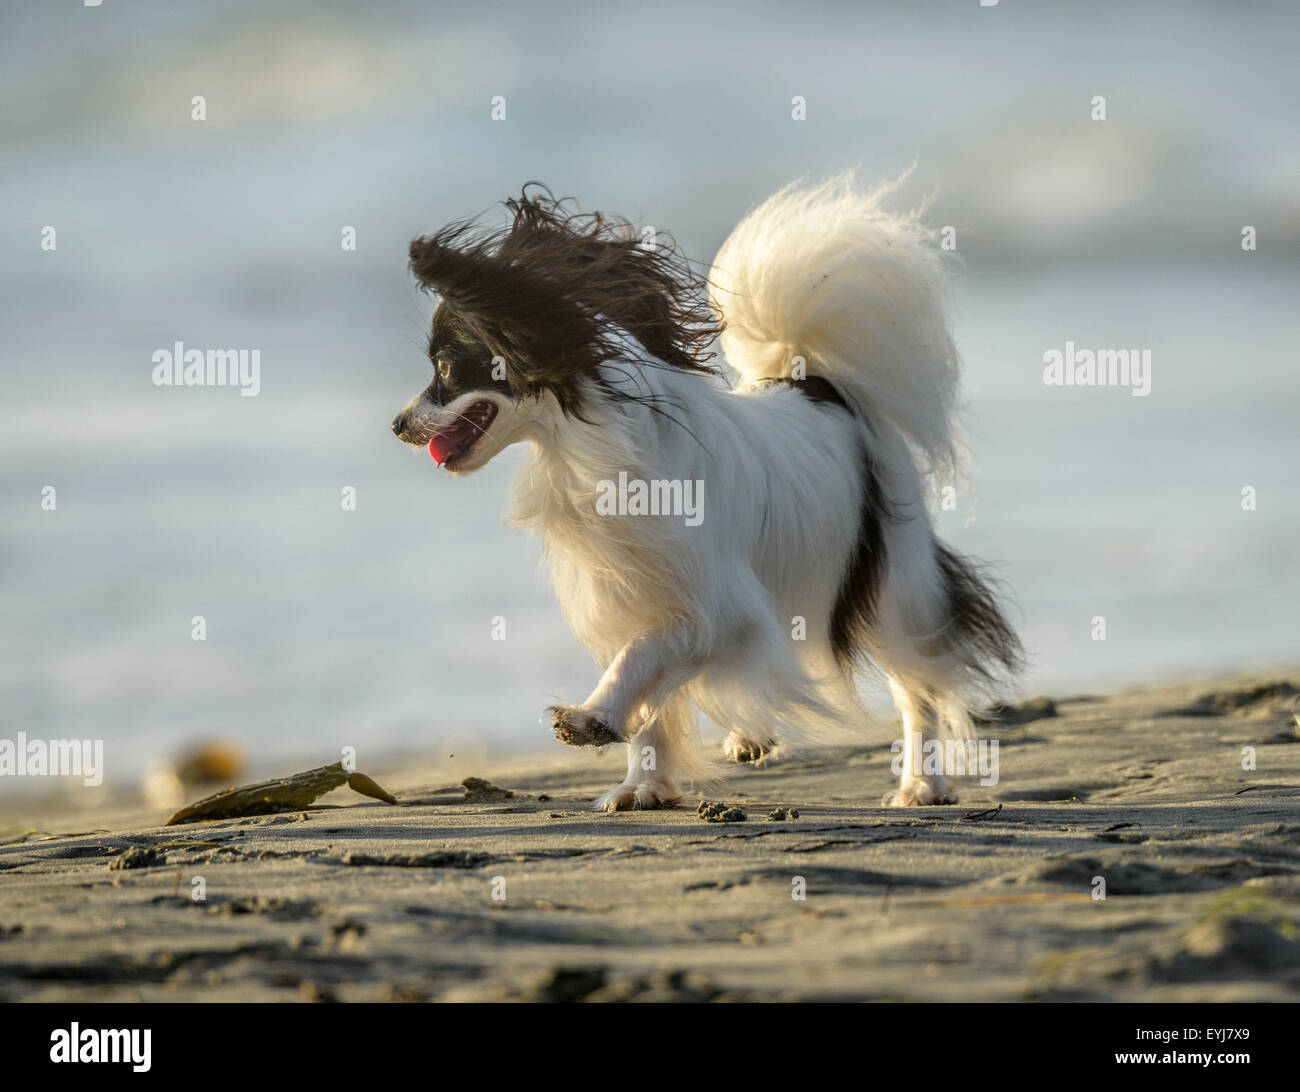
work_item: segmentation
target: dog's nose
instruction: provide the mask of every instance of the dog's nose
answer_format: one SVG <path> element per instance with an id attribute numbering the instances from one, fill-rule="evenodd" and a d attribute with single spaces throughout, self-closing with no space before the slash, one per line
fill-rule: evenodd
<path id="1" fill-rule="evenodd" d="M 393 421 L 391 427 L 394 434 L 399 435 L 405 430 L 407 422 L 407 414 L 404 412 L 398 414 Z"/>

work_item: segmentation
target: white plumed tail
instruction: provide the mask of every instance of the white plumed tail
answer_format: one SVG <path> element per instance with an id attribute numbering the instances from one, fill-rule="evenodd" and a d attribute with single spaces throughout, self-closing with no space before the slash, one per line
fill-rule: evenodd
<path id="1" fill-rule="evenodd" d="M 959 472 L 962 450 L 957 421 L 960 363 L 950 334 L 948 288 L 941 253 L 916 213 L 898 214 L 886 211 L 881 204 L 907 177 L 867 193 L 858 188 L 850 172 L 816 186 L 790 185 L 746 215 L 720 249 L 711 272 L 710 300 L 726 326 L 720 341 L 727 361 L 746 382 L 791 376 L 802 357 L 807 374 L 831 380 L 871 418 L 883 417 L 907 437 L 927 470 L 946 480 Z"/>

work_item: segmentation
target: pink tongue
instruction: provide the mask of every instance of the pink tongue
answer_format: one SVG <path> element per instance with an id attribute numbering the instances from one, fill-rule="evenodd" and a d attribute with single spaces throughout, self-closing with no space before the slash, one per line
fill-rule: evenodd
<path id="1" fill-rule="evenodd" d="M 429 440 L 428 447 L 430 455 L 439 466 L 443 465 L 453 446 L 454 434 L 436 434 Z"/>

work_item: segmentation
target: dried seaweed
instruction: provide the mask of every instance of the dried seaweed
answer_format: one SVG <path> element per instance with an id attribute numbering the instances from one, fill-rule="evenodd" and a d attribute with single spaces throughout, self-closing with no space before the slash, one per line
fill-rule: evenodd
<path id="1" fill-rule="evenodd" d="M 398 801 L 366 775 L 345 770 L 340 762 L 282 778 L 230 789 L 205 798 L 176 812 L 168 821 L 168 826 L 206 820 L 223 819 L 270 814 L 307 808 L 322 795 L 346 783 L 356 792 L 394 804 Z"/>
<path id="2" fill-rule="evenodd" d="M 382 801 L 389 804 L 397 804 L 397 800 L 368 776 L 354 771 L 348 775 L 347 782 L 350 788 L 359 793 Z"/>

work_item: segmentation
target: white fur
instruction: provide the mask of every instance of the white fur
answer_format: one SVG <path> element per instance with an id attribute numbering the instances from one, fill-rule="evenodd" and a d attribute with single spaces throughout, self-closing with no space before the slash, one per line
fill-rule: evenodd
<path id="1" fill-rule="evenodd" d="M 844 413 L 824 414 L 793 389 L 731 393 L 719 382 L 670 370 L 646 369 L 639 377 L 649 388 L 677 402 L 678 425 L 638 403 L 594 404 L 590 421 L 557 420 L 555 443 L 537 443 L 516 481 L 511 513 L 515 521 L 542 533 L 556 594 L 575 635 L 607 671 L 581 707 L 629 738 L 644 724 L 661 720 L 672 729 L 656 742 L 633 741 L 627 785 L 651 780 L 671 795 L 678 776 L 700 777 L 702 766 L 687 745 L 694 726 L 691 704 L 754 742 L 774 745 L 783 730 L 797 734 L 802 720 L 834 716 L 807 670 L 811 658 L 823 657 L 840 574 L 838 562 L 827 567 L 827 556 L 842 557 L 855 539 L 857 516 L 857 476 L 852 460 L 843 459 L 859 426 Z M 620 469 L 645 480 L 705 480 L 702 523 L 692 528 L 675 516 L 596 516 L 595 483 L 617 477 Z M 637 769 L 646 745 L 656 745 L 654 778 Z M 808 618 L 808 641 L 791 640 L 791 619 Z M 819 676 L 832 670 L 827 659 L 814 668 Z"/>
<path id="2" fill-rule="evenodd" d="M 656 806 L 679 798 L 682 780 L 711 774 L 694 739 L 697 709 L 728 730 L 728 752 L 765 752 L 824 723 L 866 720 L 853 686 L 835 665 L 829 638 L 832 611 L 856 542 L 863 485 L 860 451 L 867 444 L 896 517 L 886 524 L 888 568 L 879 593 L 869 656 L 888 679 L 911 740 L 966 730 L 968 721 L 961 656 L 936 650 L 935 639 L 948 623 L 948 604 L 936 563 L 923 474 L 954 472 L 961 452 L 955 423 L 959 363 L 950 337 L 941 260 L 914 216 L 891 216 L 880 208 L 884 190 L 861 195 L 844 177 L 819 187 L 783 189 L 748 216 L 722 247 L 712 273 L 714 305 L 728 324 L 722 342 L 729 365 L 743 378 L 739 387 L 688 372 L 616 360 L 606 368 L 606 381 L 657 398 L 662 414 L 641 401 L 612 399 L 588 382 L 583 419 L 564 415 L 550 394 L 503 410 L 470 470 L 516 438 L 533 442 L 513 488 L 510 516 L 542 536 L 556 594 L 575 635 L 604 670 L 598 685 L 580 705 L 560 712 L 579 733 L 600 722 L 629 742 L 628 774 L 597 806 L 613 809 Z M 693 527 L 674 515 L 602 517 L 594 506 L 598 483 L 622 472 L 640 480 L 704 480 L 704 521 Z M 789 376 L 801 356 L 808 375 L 831 379 L 859 413 L 816 402 L 791 386 L 753 385 L 754 380 Z M 888 804 L 928 804 L 955 799 L 943 779 L 905 774 Z M 806 640 L 792 639 L 796 619 L 804 619 Z"/>
<path id="3" fill-rule="evenodd" d="M 814 187 L 787 186 L 750 213 L 722 245 L 710 275 L 711 299 L 728 324 L 721 341 L 728 362 L 747 380 L 791 375 L 793 359 L 803 357 L 809 374 L 835 380 L 861 404 L 899 430 L 923 454 L 930 470 L 946 476 L 957 470 L 962 450 L 955 423 L 961 364 L 950 334 L 948 286 L 941 255 L 917 211 L 902 216 L 888 211 L 884 203 L 904 179 L 863 194 L 848 171 Z"/>

